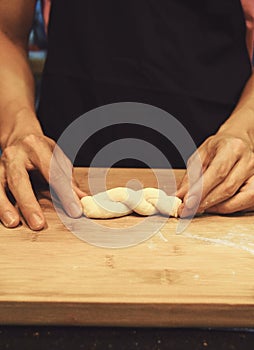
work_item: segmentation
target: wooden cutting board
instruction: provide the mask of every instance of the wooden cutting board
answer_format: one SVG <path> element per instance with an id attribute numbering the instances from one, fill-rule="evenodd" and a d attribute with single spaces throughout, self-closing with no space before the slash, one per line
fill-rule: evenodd
<path id="1" fill-rule="evenodd" d="M 103 248 L 89 244 L 78 238 L 63 225 L 54 210 L 48 190 L 41 190 L 39 194 L 41 204 L 47 219 L 47 228 L 39 232 L 31 232 L 25 224 L 15 229 L 0 228 L 0 324 L 79 325 L 147 326 L 216 327 L 254 327 L 254 214 L 224 216 L 206 215 L 194 218 L 182 234 L 175 234 L 179 219 L 169 218 L 151 238 L 133 247 L 117 249 Z M 106 183 L 107 187 L 124 186 L 138 180 L 144 186 L 158 186 L 158 178 L 164 190 L 170 193 L 174 187 L 167 171 L 161 170 L 154 175 L 151 170 L 133 169 L 113 169 L 107 174 L 104 169 L 98 169 L 91 175 L 98 190 Z M 126 217 L 97 223 L 99 227 L 114 228 L 120 235 L 122 228 L 139 224 L 144 218 L 133 215 Z M 88 191 L 88 169 L 75 169 L 76 176 L 82 188 Z M 175 171 L 177 182 L 181 179 L 183 171 Z"/>

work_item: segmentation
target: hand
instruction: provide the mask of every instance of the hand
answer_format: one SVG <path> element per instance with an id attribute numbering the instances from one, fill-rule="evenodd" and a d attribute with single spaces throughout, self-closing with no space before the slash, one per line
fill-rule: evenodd
<path id="1" fill-rule="evenodd" d="M 183 204 L 181 208 L 181 216 L 183 217 L 195 214 L 195 212 L 200 213 L 209 211 L 215 213 L 231 213 L 241 210 L 247 210 L 253 206 L 253 199 L 254 155 L 252 147 L 249 141 L 229 134 L 219 133 L 207 139 L 191 157 L 188 162 L 187 168 L 190 176 L 186 174 L 176 195 L 183 199 Z M 199 169 L 197 166 L 199 158 L 202 166 Z M 197 202 L 200 195 L 200 203 Z"/>
<path id="2" fill-rule="evenodd" d="M 211 207 L 206 210 L 206 212 L 211 213 L 225 214 L 243 211 L 245 212 L 254 211 L 254 175 L 248 179 L 234 196 L 225 201 Z"/>
<path id="3" fill-rule="evenodd" d="M 50 168 L 53 151 L 55 148 L 55 142 L 51 139 L 43 135 L 30 134 L 21 137 L 10 144 L 3 151 L 0 162 L 0 196 L 1 200 L 0 211 L 0 219 L 6 227 L 16 227 L 20 221 L 20 215 L 16 209 L 9 200 L 6 193 L 6 189 L 9 189 L 16 201 L 17 205 L 31 229 L 35 230 L 39 230 L 43 228 L 45 224 L 45 219 L 42 211 L 33 191 L 28 172 L 32 170 L 38 169 L 46 180 L 53 188 L 67 213 L 74 218 L 81 216 L 82 210 L 79 198 L 85 195 L 77 186 L 72 176 L 72 166 L 69 160 L 59 148 L 54 152 L 55 160 Z"/>

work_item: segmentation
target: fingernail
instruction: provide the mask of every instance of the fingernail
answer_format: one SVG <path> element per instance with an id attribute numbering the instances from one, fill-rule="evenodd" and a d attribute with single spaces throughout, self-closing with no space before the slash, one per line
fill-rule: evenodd
<path id="1" fill-rule="evenodd" d="M 4 212 L 2 217 L 1 219 L 3 223 L 6 227 L 11 227 L 16 223 L 18 224 L 17 218 L 15 214 L 10 211 L 5 211 L 7 212 Z"/>
<path id="2" fill-rule="evenodd" d="M 29 220 L 29 226 L 31 226 L 31 228 L 35 230 L 37 229 L 41 229 L 43 227 L 44 221 L 42 217 L 36 213 L 34 213 L 30 215 Z"/>
<path id="3" fill-rule="evenodd" d="M 68 214 L 72 217 L 76 218 L 81 216 L 82 214 L 82 210 L 81 206 L 79 206 L 76 202 L 72 202 L 68 207 Z"/>
<path id="4" fill-rule="evenodd" d="M 197 204 L 197 197 L 194 195 L 193 195 L 189 197 L 188 198 L 185 203 L 186 207 L 190 209 L 194 208 Z"/>

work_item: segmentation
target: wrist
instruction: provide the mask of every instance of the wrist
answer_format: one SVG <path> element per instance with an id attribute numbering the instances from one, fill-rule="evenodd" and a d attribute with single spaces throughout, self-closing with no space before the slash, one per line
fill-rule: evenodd
<path id="1" fill-rule="evenodd" d="M 217 133 L 219 135 L 229 135 L 238 138 L 242 139 L 249 144 L 250 147 L 253 152 L 254 150 L 254 113 L 253 109 L 244 108 L 244 109 L 239 110 L 232 114 L 228 120 L 220 127 Z"/>

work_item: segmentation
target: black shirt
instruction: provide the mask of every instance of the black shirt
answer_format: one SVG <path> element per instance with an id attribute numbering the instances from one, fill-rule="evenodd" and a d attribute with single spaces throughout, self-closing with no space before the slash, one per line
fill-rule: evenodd
<path id="1" fill-rule="evenodd" d="M 45 132 L 49 136 L 57 140 L 63 131 L 73 120 L 91 109 L 110 103 L 128 101 L 147 103 L 161 108 L 170 113 L 184 125 L 198 146 L 226 120 L 236 105 L 242 90 L 251 73 L 251 66 L 245 42 L 245 23 L 242 8 L 239 0 L 132 0 L 125 1 L 117 0 L 53 0 L 49 26 L 48 56 L 45 67 L 38 115 Z M 163 152 L 174 167 L 184 167 L 183 162 L 170 142 L 153 130 L 131 125 L 118 125 L 100 131 L 81 148 L 76 160 L 76 165 L 89 165 L 94 155 L 106 144 L 119 138 L 134 137 L 145 140 L 153 144 Z M 138 165 L 134 160 L 126 160 L 119 165 L 130 166 Z"/>

